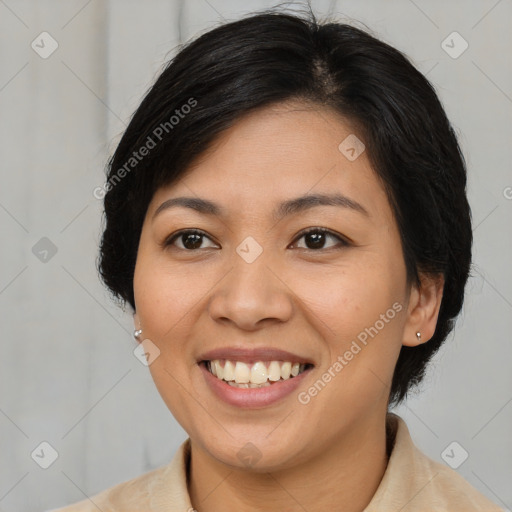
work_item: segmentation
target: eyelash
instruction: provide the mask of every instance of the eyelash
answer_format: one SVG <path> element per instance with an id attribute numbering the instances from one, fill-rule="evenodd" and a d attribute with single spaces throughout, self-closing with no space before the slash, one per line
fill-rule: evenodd
<path id="1" fill-rule="evenodd" d="M 348 247 L 352 244 L 346 240 L 346 239 L 332 231 L 325 228 L 317 227 L 312 227 L 304 230 L 299 233 L 292 243 L 293 245 L 301 238 L 311 233 L 320 233 L 325 234 L 337 239 L 339 243 L 338 246 L 317 249 L 301 248 L 299 249 L 305 249 L 309 251 L 316 252 L 339 248 Z M 205 237 L 211 239 L 205 232 L 197 229 L 184 229 L 173 234 L 162 242 L 162 247 L 165 248 L 172 246 L 179 237 L 184 235 L 193 234 Z M 189 252 L 194 252 L 201 249 L 186 249 L 175 247 L 179 250 Z"/>

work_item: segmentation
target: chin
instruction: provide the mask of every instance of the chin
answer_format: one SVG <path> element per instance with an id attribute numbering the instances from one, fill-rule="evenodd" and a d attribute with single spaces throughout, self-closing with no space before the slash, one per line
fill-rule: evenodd
<path id="1" fill-rule="evenodd" d="M 233 434 L 233 438 L 227 434 L 221 439 L 207 439 L 201 443 L 211 457 L 224 464 L 239 469 L 245 469 L 257 473 L 262 473 L 287 469 L 300 463 L 305 457 L 300 441 L 282 433 L 274 439 L 269 439 L 268 434 L 269 430 L 265 428 L 265 433 L 257 434 L 253 431 L 238 435 Z M 283 439 L 289 440 L 284 444 Z"/>

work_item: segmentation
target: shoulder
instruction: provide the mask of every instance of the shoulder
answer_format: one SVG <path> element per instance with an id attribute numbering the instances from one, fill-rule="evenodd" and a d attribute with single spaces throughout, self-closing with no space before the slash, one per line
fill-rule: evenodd
<path id="1" fill-rule="evenodd" d="M 503 509 L 499 507 L 485 496 L 468 482 L 456 471 L 451 468 L 433 460 L 416 448 L 417 452 L 417 461 L 422 467 L 422 471 L 428 478 L 428 484 L 425 485 L 424 493 L 426 498 L 433 506 L 433 510 L 438 510 L 454 512 L 503 512 Z"/>
<path id="2" fill-rule="evenodd" d="M 62 508 L 52 510 L 47 512 L 87 512 L 92 511 L 113 512 L 115 511 L 132 512 L 143 510 L 150 510 L 152 495 L 152 490 L 162 479 L 166 470 L 167 466 L 164 466 L 109 488 L 91 497 Z"/>
<path id="3" fill-rule="evenodd" d="M 58 509 L 54 509 L 46 512 L 98 512 L 99 509 L 103 512 L 160 512 L 169 509 L 170 505 L 173 509 L 186 511 L 191 508 L 187 487 L 187 471 L 190 453 L 190 438 L 187 438 L 180 446 L 170 462 L 166 465 L 158 468 L 127 481 L 120 483 L 101 492 L 76 503 Z"/>
<path id="4" fill-rule="evenodd" d="M 427 510 L 438 512 L 503 512 L 503 509 L 499 507 L 482 494 L 453 469 L 431 459 L 415 446 L 405 422 L 398 416 L 394 414 L 388 414 L 388 427 L 394 434 L 393 446 L 386 471 L 374 497 L 364 512 L 374 512 L 388 510 L 401 510 L 401 512 L 417 512 Z"/>

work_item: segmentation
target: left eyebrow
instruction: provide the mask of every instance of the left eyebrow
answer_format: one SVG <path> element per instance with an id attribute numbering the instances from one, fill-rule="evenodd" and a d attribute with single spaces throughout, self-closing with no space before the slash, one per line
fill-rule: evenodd
<path id="1" fill-rule="evenodd" d="M 279 220 L 286 216 L 291 215 L 318 206 L 336 206 L 351 209 L 360 213 L 361 213 L 367 217 L 370 217 L 369 211 L 356 201 L 342 194 L 336 193 L 338 194 L 309 194 L 282 202 L 273 213 L 273 217 L 277 220 Z"/>
<path id="2" fill-rule="evenodd" d="M 317 206 L 336 206 L 346 208 L 360 213 L 370 218 L 368 210 L 362 205 L 356 201 L 342 194 L 309 194 L 281 202 L 274 211 L 272 215 L 275 220 L 279 220 L 286 216 L 295 214 Z M 175 207 L 183 207 L 191 209 L 203 214 L 217 216 L 226 216 L 225 209 L 210 200 L 194 197 L 179 197 L 166 200 L 159 206 L 153 215 L 153 220 L 161 211 Z"/>

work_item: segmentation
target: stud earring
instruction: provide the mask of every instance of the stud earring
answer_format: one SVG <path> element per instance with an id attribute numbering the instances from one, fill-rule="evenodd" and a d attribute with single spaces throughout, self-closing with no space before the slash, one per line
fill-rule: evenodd
<path id="1" fill-rule="evenodd" d="M 142 333 L 142 329 L 138 329 L 140 330 L 134 330 L 134 331 L 133 335 L 136 340 L 139 340 L 140 336 Z"/>
<path id="2" fill-rule="evenodd" d="M 418 342 L 421 342 L 421 334 L 418 330 L 418 332 L 416 332 L 416 334 Z"/>

